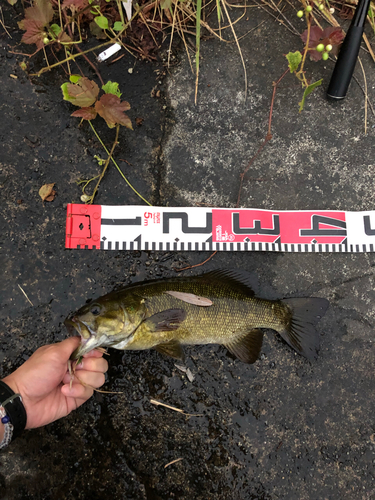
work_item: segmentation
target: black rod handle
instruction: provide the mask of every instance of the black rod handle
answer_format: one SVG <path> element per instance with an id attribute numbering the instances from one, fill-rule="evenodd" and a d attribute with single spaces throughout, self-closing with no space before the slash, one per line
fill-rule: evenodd
<path id="1" fill-rule="evenodd" d="M 345 37 L 336 63 L 334 69 L 327 92 L 327 96 L 336 100 L 343 99 L 347 92 L 357 60 L 363 33 L 365 27 L 359 26 L 351 25 Z"/>

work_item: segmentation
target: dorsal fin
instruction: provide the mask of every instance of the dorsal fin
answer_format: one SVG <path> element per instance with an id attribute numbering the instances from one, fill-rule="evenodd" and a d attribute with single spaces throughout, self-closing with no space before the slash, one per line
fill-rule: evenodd
<path id="1" fill-rule="evenodd" d="M 248 296 L 255 296 L 255 291 L 258 287 L 257 279 L 252 273 L 242 270 L 219 269 L 195 277 L 195 278 L 212 284 L 216 284 L 221 287 L 225 286 L 234 289 L 243 293 Z M 194 277 L 190 278 L 194 280 Z"/>
<path id="2" fill-rule="evenodd" d="M 219 269 L 201 275 L 178 277 L 163 279 L 151 280 L 132 284 L 123 289 L 113 293 L 120 294 L 126 292 L 127 296 L 131 291 L 138 300 L 152 296 L 175 289 L 175 291 L 181 291 L 181 287 L 184 282 L 190 285 L 196 283 L 204 284 L 214 286 L 218 289 L 223 290 L 223 289 L 230 290 L 241 293 L 248 297 L 254 296 L 258 290 L 258 281 L 255 274 L 241 270 Z"/>

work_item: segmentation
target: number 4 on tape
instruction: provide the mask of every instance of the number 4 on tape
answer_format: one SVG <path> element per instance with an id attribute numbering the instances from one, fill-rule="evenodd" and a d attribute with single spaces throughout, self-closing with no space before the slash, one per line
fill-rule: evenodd
<path id="1" fill-rule="evenodd" d="M 66 237 L 66 248 L 78 249 L 129 250 L 193 251 L 264 251 L 299 252 L 375 252 L 375 211 L 359 212 L 331 211 L 279 211 L 255 209 L 247 209 L 178 207 L 174 208 L 134 206 L 109 206 L 69 204 L 67 208 Z"/>

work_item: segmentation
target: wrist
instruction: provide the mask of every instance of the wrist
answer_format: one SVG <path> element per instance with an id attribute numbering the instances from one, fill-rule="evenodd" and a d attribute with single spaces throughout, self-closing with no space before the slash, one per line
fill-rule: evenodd
<path id="1" fill-rule="evenodd" d="M 0 444 L 0 450 L 1 450 L 6 447 L 11 443 L 13 436 L 13 426 L 10 422 L 9 416 L 7 414 L 3 406 L 0 406 L 0 423 L 1 427 Z"/>
<path id="2" fill-rule="evenodd" d="M 10 375 L 2 379 L 0 379 L 0 381 L 4 382 L 14 393 L 19 394 L 20 394 L 20 391 L 18 385 L 12 376 L 13 375 Z M 22 397 L 22 394 L 21 395 Z"/>
<path id="3" fill-rule="evenodd" d="M 4 382 L 15 394 L 19 394 L 21 397 L 21 401 L 25 409 L 27 415 L 27 405 L 25 401 L 26 398 L 21 386 L 17 383 L 16 376 L 15 377 L 16 372 L 14 372 L 0 380 L 0 382 Z M 1 401 L 0 399 L 0 403 L 1 405 Z"/>
<path id="4" fill-rule="evenodd" d="M 12 377 L 7 377 L 0 381 L 0 405 L 2 421 L 4 425 L 4 434 L 6 437 L 10 428 L 11 430 L 9 442 L 13 435 L 13 439 L 22 433 L 26 426 L 27 420 L 27 416 L 25 408 L 22 402 L 22 396 L 13 389 L 18 389 L 17 384 L 12 383 Z M 11 424 L 8 430 L 8 423 Z M 6 417 L 7 422 L 3 421 Z"/>

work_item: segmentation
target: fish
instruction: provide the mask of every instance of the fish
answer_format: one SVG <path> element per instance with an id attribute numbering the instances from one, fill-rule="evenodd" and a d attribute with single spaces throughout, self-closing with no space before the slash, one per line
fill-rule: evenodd
<path id="1" fill-rule="evenodd" d="M 259 358 L 265 329 L 274 330 L 299 354 L 311 360 L 316 358 L 319 350 L 320 338 L 315 327 L 328 308 L 329 302 L 325 298 L 305 297 L 270 300 L 256 297 L 253 285 L 253 276 L 245 271 L 220 269 L 192 277 L 180 277 L 140 282 L 112 292 L 90 302 L 68 317 L 64 323 L 71 335 L 76 332 L 81 336 L 81 344 L 73 353 L 71 359 L 76 360 L 97 347 L 110 347 L 122 350 L 139 350 L 154 349 L 161 353 L 184 361 L 184 345 L 221 344 L 242 362 L 252 364 Z"/>

